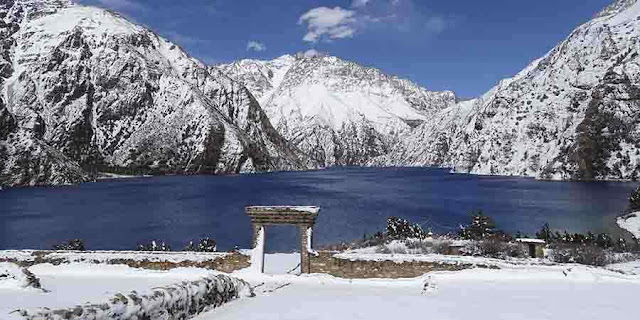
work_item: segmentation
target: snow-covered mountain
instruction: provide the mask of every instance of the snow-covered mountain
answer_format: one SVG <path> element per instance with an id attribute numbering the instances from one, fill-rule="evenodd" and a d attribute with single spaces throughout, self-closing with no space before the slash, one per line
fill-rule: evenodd
<path id="1" fill-rule="evenodd" d="M 571 33 L 562 43 L 514 77 L 502 81 L 485 95 L 470 101 L 457 102 L 453 92 L 431 92 L 407 80 L 331 56 L 319 55 L 286 55 L 270 61 L 242 60 L 227 65 L 205 66 L 168 41 L 114 13 L 96 8 L 75 5 L 69 0 L 0 0 L 0 185 L 25 185 L 70 183 L 91 179 L 96 171 L 121 172 L 214 173 L 300 169 L 334 165 L 434 165 L 454 168 L 458 171 L 485 174 L 535 176 L 542 179 L 636 179 L 640 173 L 640 59 L 639 55 L 640 5 L 636 0 L 619 0 Z"/>
<path id="2" fill-rule="evenodd" d="M 77 5 L 67 0 L 1 0 L 0 5 L 0 132 L 0 185 L 24 185 L 69 183 L 88 180 L 95 171 L 151 171 L 179 173 L 219 173 L 310 168 L 310 164 L 298 151 L 291 148 L 272 126 L 257 101 L 243 85 L 193 59 L 172 43 L 114 13 L 96 8 Z"/>
<path id="3" fill-rule="evenodd" d="M 513 78 L 504 80 L 490 91 L 476 100 L 463 102 L 443 110 L 404 137 L 388 155 L 378 158 L 375 163 L 379 165 L 435 165 L 455 168 L 459 172 L 467 172 L 483 174 L 533 176 L 543 179 L 576 179 L 580 180 L 637 179 L 640 173 L 640 58 L 638 52 L 640 48 L 640 4 L 635 0 L 619 0 L 599 14 L 592 20 L 580 26 L 564 41 Z"/>
<path id="4" fill-rule="evenodd" d="M 452 92 L 431 92 L 407 80 L 384 74 L 379 70 L 366 67 L 331 56 L 298 54 L 293 56 L 287 55 L 270 61 L 246 60 L 213 67 L 247 86 L 258 100 L 276 129 L 295 146 L 310 156 L 322 166 L 339 165 L 365 165 L 374 158 L 387 153 L 400 137 L 441 110 L 454 105 L 456 97 Z"/>

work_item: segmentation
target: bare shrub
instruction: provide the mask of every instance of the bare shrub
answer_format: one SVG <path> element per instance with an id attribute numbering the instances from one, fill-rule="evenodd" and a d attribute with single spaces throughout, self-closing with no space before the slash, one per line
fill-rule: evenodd
<path id="1" fill-rule="evenodd" d="M 575 263 L 596 266 L 603 266 L 608 263 L 607 254 L 602 248 L 592 245 L 561 245 L 552 250 L 551 258 L 554 262 L 563 263 Z"/>
<path id="2" fill-rule="evenodd" d="M 380 232 L 378 232 L 371 237 L 367 238 L 360 242 L 359 242 L 357 247 L 370 247 L 380 245 L 386 242 L 389 240 L 386 235 Z"/>
<path id="3" fill-rule="evenodd" d="M 505 243 L 497 239 L 490 239 L 481 241 L 479 245 L 482 255 L 491 257 L 498 258 L 502 256 L 506 250 L 506 246 Z"/>
<path id="4" fill-rule="evenodd" d="M 428 247 L 433 244 L 429 243 L 431 242 L 427 242 L 417 239 L 409 239 L 404 242 L 407 248 L 407 249 L 411 249 L 416 250 L 414 249 L 423 250 L 423 248 Z"/>
<path id="5" fill-rule="evenodd" d="M 507 242 L 497 237 L 481 241 L 471 241 L 460 250 L 463 255 L 488 257 L 501 259 L 505 259 L 509 257 L 516 258 L 521 258 L 526 256 L 526 254 L 520 245 L 513 243 Z"/>
<path id="6" fill-rule="evenodd" d="M 163 241 L 156 241 L 154 240 L 149 243 L 144 244 L 140 244 L 138 245 L 136 250 L 139 251 L 150 251 L 148 252 L 155 251 L 171 251 L 171 250 L 170 246 Z"/>
<path id="7" fill-rule="evenodd" d="M 183 251 L 202 252 L 216 252 L 217 248 L 216 241 L 207 237 L 208 238 L 200 239 L 197 246 L 195 245 L 193 241 L 190 241 L 188 245 L 185 247 Z"/>
<path id="8" fill-rule="evenodd" d="M 452 243 L 451 241 L 441 241 L 439 242 L 434 244 L 432 250 L 433 248 L 433 253 L 440 254 L 448 254 L 450 249 L 449 249 Z"/>
<path id="9" fill-rule="evenodd" d="M 434 240 L 409 239 L 404 242 L 407 248 L 410 253 L 419 254 L 429 254 L 434 252 L 434 246 L 440 241 Z"/>
<path id="10" fill-rule="evenodd" d="M 523 248 L 521 245 L 513 243 L 507 243 L 505 252 L 508 257 L 519 258 L 523 258 L 528 256 L 528 254 Z"/>
<path id="11" fill-rule="evenodd" d="M 471 241 L 466 244 L 465 244 L 463 248 L 460 249 L 460 253 L 463 255 L 470 256 L 482 256 L 483 252 L 480 245 L 480 242 L 476 241 Z"/>

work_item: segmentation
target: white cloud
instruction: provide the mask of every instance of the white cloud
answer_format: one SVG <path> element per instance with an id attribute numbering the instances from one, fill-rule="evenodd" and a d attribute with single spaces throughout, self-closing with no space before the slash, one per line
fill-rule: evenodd
<path id="1" fill-rule="evenodd" d="M 385 32 L 389 31 L 414 32 L 421 35 L 438 34 L 454 25 L 453 17 L 440 15 L 430 11 L 413 0 L 352 0 L 350 9 L 339 7 L 316 7 L 303 14 L 298 20 L 298 24 L 306 24 L 307 31 L 303 38 L 304 42 L 316 43 L 323 40 L 328 41 L 336 39 L 352 38 L 358 33 L 375 30 Z"/>
<path id="2" fill-rule="evenodd" d="M 324 36 L 330 39 L 335 39 L 348 38 L 353 36 L 356 30 L 356 26 L 355 11 L 344 9 L 340 7 L 329 8 L 327 7 L 318 7 L 308 11 L 299 18 L 298 24 L 307 24 L 307 33 L 302 40 L 314 43 Z"/>
<path id="3" fill-rule="evenodd" d="M 266 50 L 267 48 L 265 44 L 261 42 L 251 40 L 247 43 L 246 50 L 249 51 L 261 52 Z"/>

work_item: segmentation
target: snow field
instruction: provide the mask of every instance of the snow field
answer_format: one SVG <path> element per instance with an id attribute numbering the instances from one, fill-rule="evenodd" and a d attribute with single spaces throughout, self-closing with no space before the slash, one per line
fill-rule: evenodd
<path id="1" fill-rule="evenodd" d="M 401 319 L 425 318 L 434 319 L 619 319 L 633 318 L 635 294 L 640 288 L 640 277 L 603 269 L 574 265 L 557 266 L 532 266 L 498 270 L 484 269 L 472 269 L 456 272 L 436 272 L 413 279 L 373 279 L 359 280 L 341 279 L 319 274 L 298 276 L 286 275 L 261 275 L 240 271 L 232 274 L 248 281 L 255 287 L 256 298 L 235 301 L 219 309 L 196 316 L 196 320 L 221 319 Z M 280 256 L 279 261 L 284 262 L 286 257 Z"/>

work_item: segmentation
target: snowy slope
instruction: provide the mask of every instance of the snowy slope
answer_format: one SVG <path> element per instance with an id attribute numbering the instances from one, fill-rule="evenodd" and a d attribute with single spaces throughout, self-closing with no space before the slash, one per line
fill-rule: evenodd
<path id="1" fill-rule="evenodd" d="M 387 153 L 391 145 L 398 141 L 398 137 L 419 124 L 428 120 L 431 115 L 456 103 L 453 92 L 431 92 L 409 81 L 384 74 L 379 70 L 366 67 L 331 56 L 286 55 L 270 61 L 242 60 L 226 65 L 214 66 L 245 85 L 257 97 L 272 123 L 283 136 L 323 166 L 336 165 L 366 165 L 372 158 Z"/>
<path id="2" fill-rule="evenodd" d="M 177 46 L 116 14 L 101 9 L 76 5 L 68 1 L 54 0 L 17 0 L 0 2 L 0 42 L 2 46 L 0 61 L 0 185 L 22 185 L 70 183 L 89 179 L 94 171 L 153 171 L 179 173 L 220 173 L 308 168 L 307 162 L 299 156 L 273 128 L 258 103 L 244 86 L 217 72 L 213 72 L 189 56 Z"/>
<path id="3" fill-rule="evenodd" d="M 455 168 L 459 172 L 483 174 L 532 176 L 542 179 L 612 180 L 617 179 L 636 179 L 640 173 L 640 59 L 638 55 L 640 30 L 640 4 L 635 0 L 619 0 L 599 14 L 592 20 L 579 27 L 564 41 L 542 58 L 537 60 L 513 78 L 504 80 L 489 92 L 476 100 L 460 103 L 444 110 L 403 138 L 389 155 L 375 160 L 377 165 L 435 165 Z"/>

